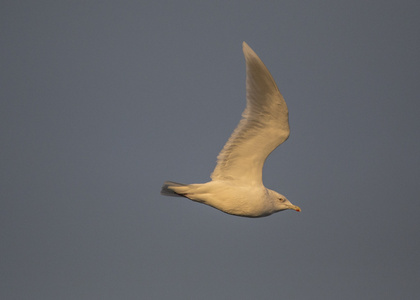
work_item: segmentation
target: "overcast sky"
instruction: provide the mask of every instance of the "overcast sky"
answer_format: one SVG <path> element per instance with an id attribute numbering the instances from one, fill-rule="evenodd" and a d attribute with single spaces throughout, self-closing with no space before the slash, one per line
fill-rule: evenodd
<path id="1" fill-rule="evenodd" d="M 0 132 L 1 143 L 0 234 L 0 299 L 418 299 L 420 292 L 420 134 L 419 80 L 420 76 L 420 1 L 295 1 L 155 1 L 5 1 L 0 12 Z M 294 204 L 300 206 L 303 212 L 285 211 L 260 219 L 235 217 L 187 199 L 160 196 L 160 188 L 164 180 L 192 183 L 208 182 L 218 154 L 238 122 L 245 105 L 245 63 L 240 45 L 245 40 L 267 65 L 289 107 L 291 135 L 266 161 L 263 177 L 266 186 L 285 195 Z"/>

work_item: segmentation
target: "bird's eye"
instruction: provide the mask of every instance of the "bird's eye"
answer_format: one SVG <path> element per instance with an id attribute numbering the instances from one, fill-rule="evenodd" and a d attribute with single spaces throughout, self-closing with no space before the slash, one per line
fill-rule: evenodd
<path id="1" fill-rule="evenodd" d="M 279 199 L 283 204 L 285 201 L 285 199 L 283 198 L 279 198 Z"/>

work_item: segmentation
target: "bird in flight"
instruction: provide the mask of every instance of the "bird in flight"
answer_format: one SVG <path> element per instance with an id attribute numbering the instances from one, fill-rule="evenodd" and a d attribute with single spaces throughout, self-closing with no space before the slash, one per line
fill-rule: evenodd
<path id="1" fill-rule="evenodd" d="M 263 217 L 288 209 L 300 211 L 299 207 L 294 205 L 283 195 L 267 188 L 263 185 L 262 176 L 263 165 L 269 154 L 289 137 L 290 132 L 287 105 L 276 84 L 268 70 L 256 53 L 243 41 L 243 51 L 246 63 L 246 107 L 238 125 L 217 157 L 217 164 L 211 176 L 212 180 L 206 183 L 192 184 L 183 184 L 170 181 L 164 182 L 161 191 L 161 195 L 185 197 L 191 200 L 208 205 L 228 214 L 246 217 Z"/>

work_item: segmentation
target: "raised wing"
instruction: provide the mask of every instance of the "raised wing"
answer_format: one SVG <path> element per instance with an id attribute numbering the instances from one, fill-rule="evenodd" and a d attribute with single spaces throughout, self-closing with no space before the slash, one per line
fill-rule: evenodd
<path id="1" fill-rule="evenodd" d="M 246 62 L 246 90 L 247 106 L 242 114 L 242 118 L 234 131 L 217 158 L 217 164 L 211 176 L 212 180 L 229 180 L 238 181 L 250 185 L 258 185 L 262 184 L 262 169 L 265 161 L 268 156 L 275 148 L 286 140 L 290 133 L 288 118 L 288 111 L 287 106 L 272 77 L 267 68 L 253 50 L 243 41 L 243 50 Z"/>

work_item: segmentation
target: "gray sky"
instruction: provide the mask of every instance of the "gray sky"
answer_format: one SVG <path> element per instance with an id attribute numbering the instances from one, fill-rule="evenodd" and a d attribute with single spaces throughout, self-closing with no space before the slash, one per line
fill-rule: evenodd
<path id="1" fill-rule="evenodd" d="M 2 5 L 0 21 L 1 56 L 0 121 L 1 146 L 0 299 L 417 299 L 420 292 L 419 106 L 420 51 L 419 1 L 292 1 L 9 1 Z M 264 170 L 264 185 L 287 196 L 302 212 L 285 211 L 260 220 L 235 217 L 185 199 L 163 197 L 158 193 L 164 180 L 195 183 L 208 181 L 217 155 L 238 122 L 245 105 L 245 63 L 240 45 L 245 40 L 268 66 L 290 109 L 291 137 L 268 158 Z"/>

